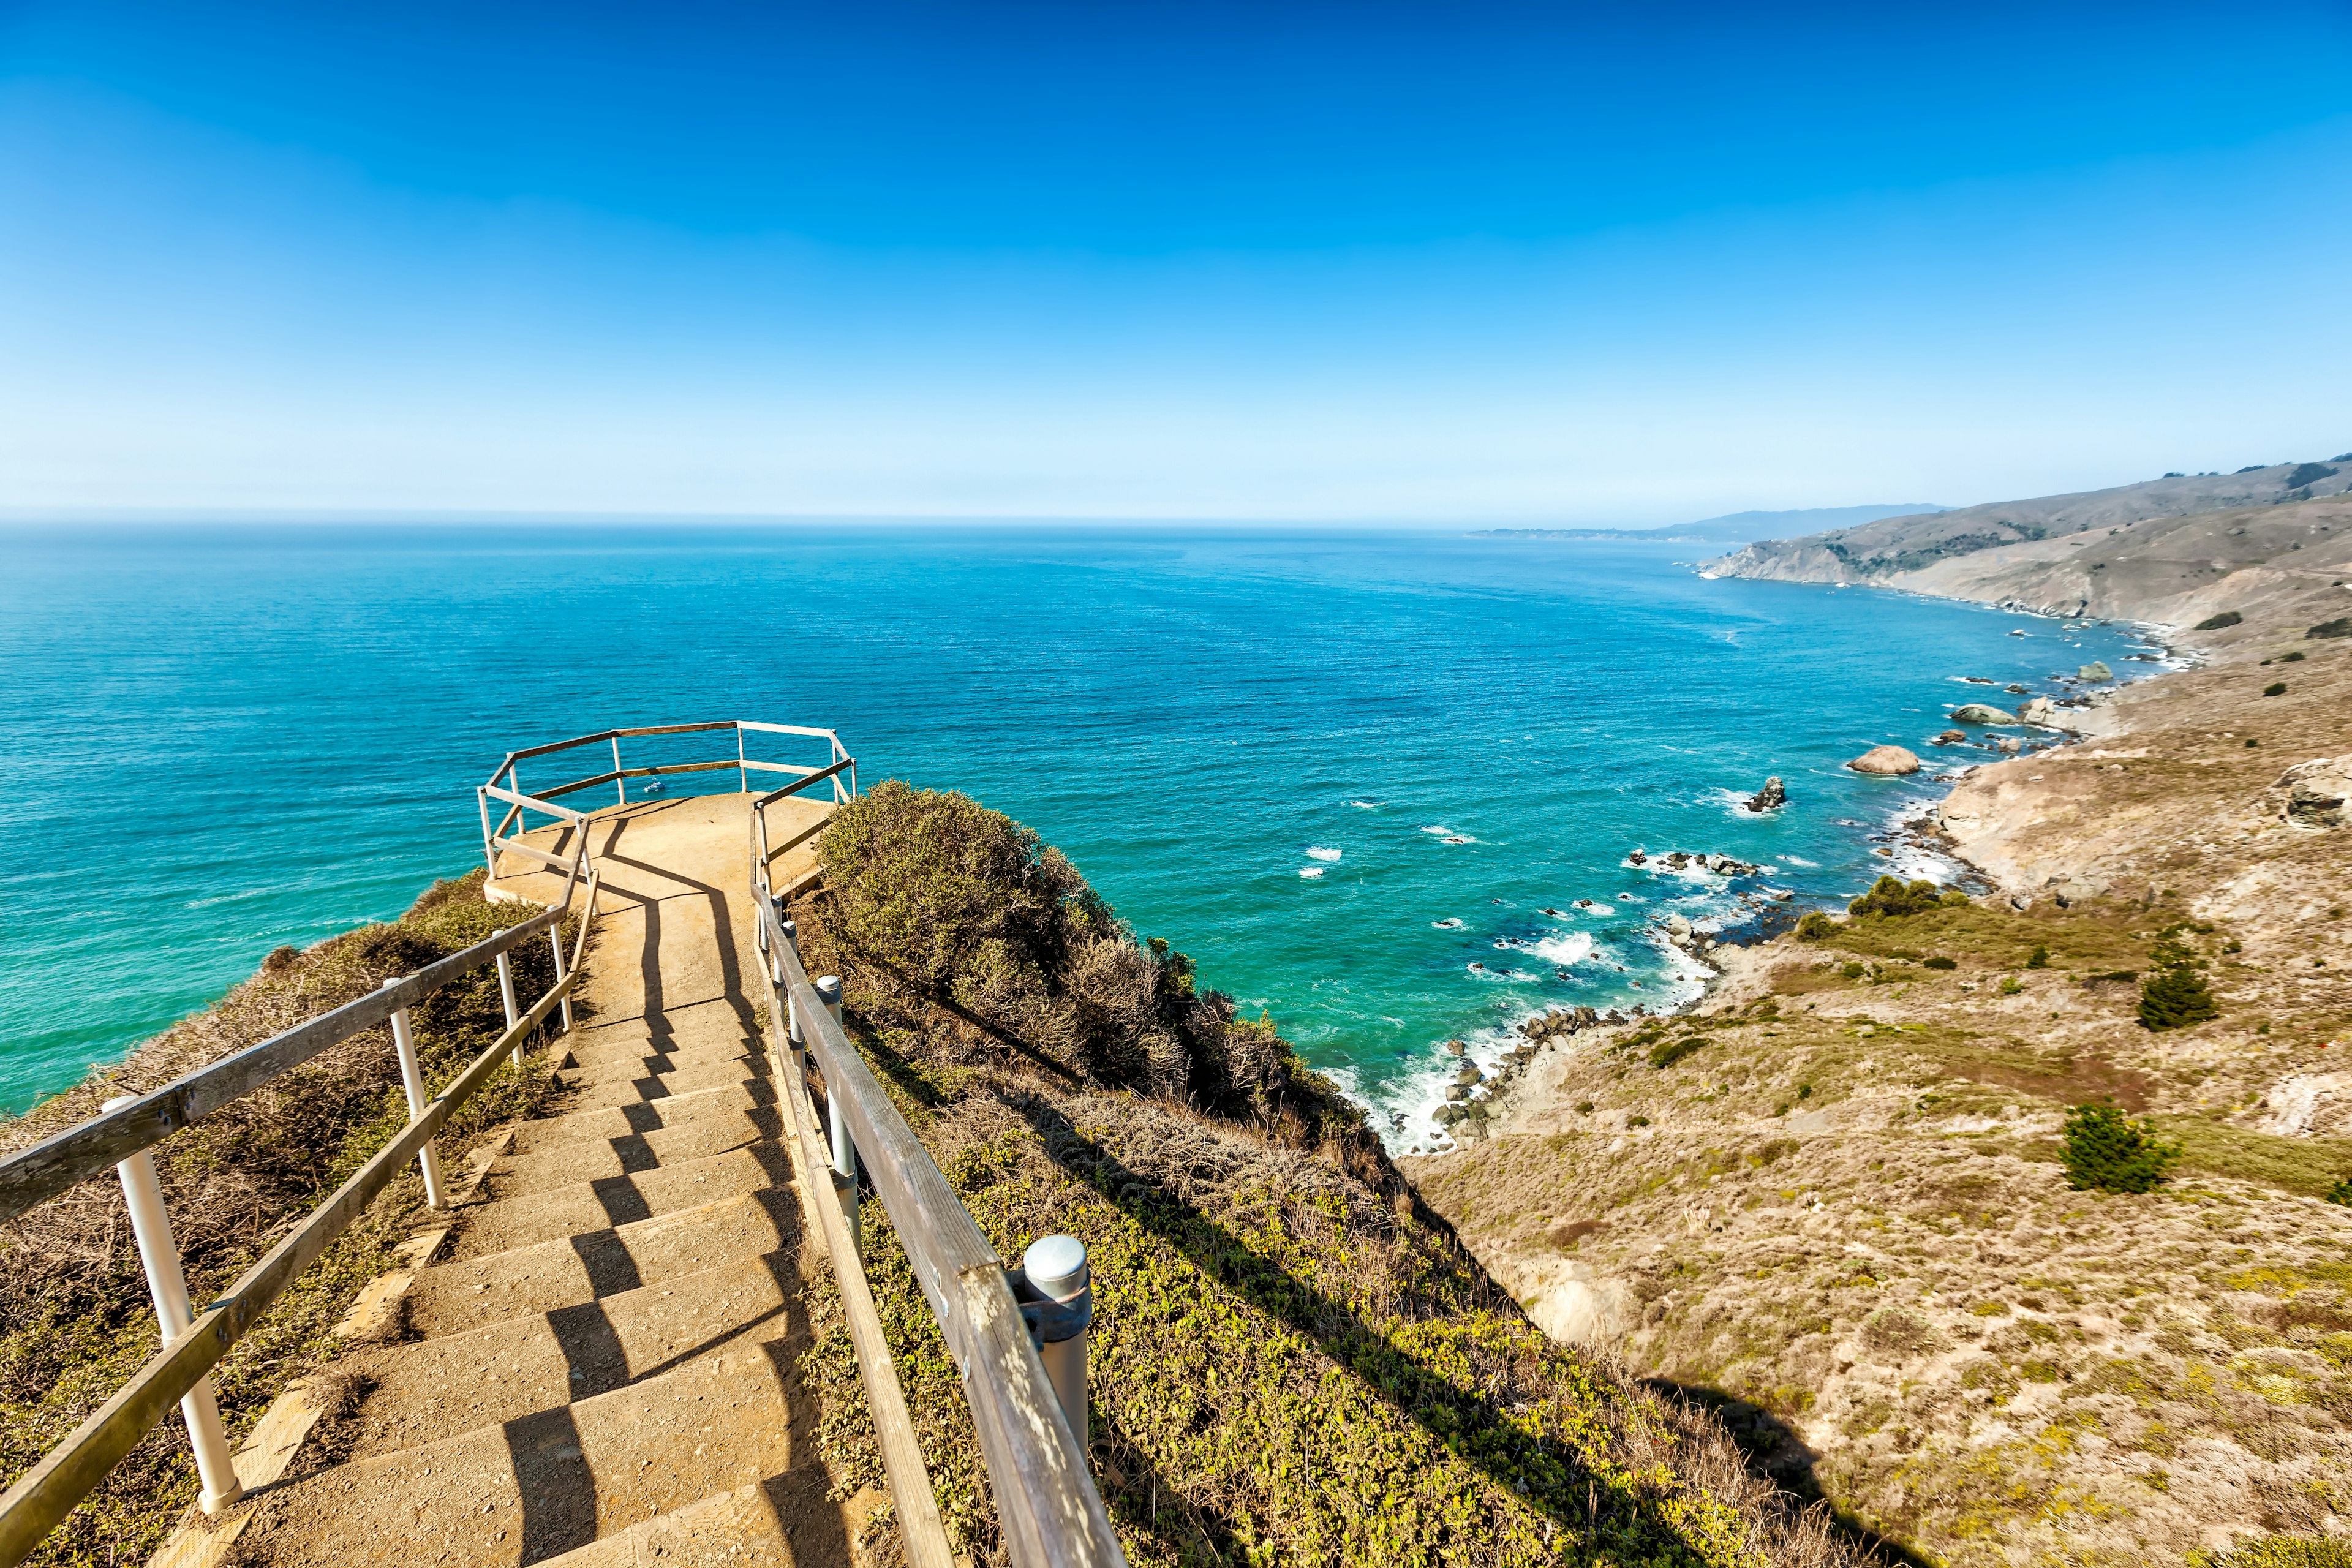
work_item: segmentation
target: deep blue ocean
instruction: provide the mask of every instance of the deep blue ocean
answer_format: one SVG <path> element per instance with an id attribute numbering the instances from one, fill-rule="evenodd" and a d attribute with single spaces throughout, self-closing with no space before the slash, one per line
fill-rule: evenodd
<path id="1" fill-rule="evenodd" d="M 862 775 L 965 790 L 1058 844 L 1141 934 L 1164 936 L 1378 1109 L 1425 1127 L 1450 1037 L 1497 1047 L 1510 1022 L 1545 1005 L 1655 1004 L 1691 994 L 1691 977 L 1648 931 L 1667 911 L 1735 921 L 1770 888 L 1794 889 L 1798 909 L 1847 897 L 1886 866 L 1870 837 L 1946 786 L 1859 777 L 1839 764 L 1882 741 L 1911 745 L 1934 765 L 1981 757 L 1925 750 L 1968 674 L 2033 686 L 2096 657 L 2120 668 L 2129 635 L 1886 594 L 1696 577 L 1693 545 L 1483 539 L 1448 532 L 1053 526 L 469 526 L 20 527 L 0 534 L 0 755 L 10 806 L 0 842 L 0 1107 L 16 1110 L 220 994 L 279 943 L 303 944 L 403 910 L 426 882 L 478 861 L 475 789 L 508 750 L 610 727 L 740 717 L 838 729 Z M 1668 876 L 1622 864 L 1633 847 L 1721 851 L 1769 867 L 1755 880 Z M 717 755 L 711 740 L 633 746 L 631 763 Z M 1757 817 L 1738 804 L 1772 773 L 1786 779 L 1789 808 Z M 735 788 L 733 773 L 691 775 L 686 787 Z"/>

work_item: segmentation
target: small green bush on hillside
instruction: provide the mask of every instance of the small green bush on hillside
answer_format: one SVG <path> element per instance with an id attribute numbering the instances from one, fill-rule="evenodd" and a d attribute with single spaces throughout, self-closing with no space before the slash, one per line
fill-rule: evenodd
<path id="1" fill-rule="evenodd" d="M 1916 879 L 1907 884 L 1893 875 L 1882 875 L 1868 892 L 1849 903 L 1849 913 L 1856 916 L 1875 915 L 1900 917 L 1922 913 L 1940 907 L 1967 905 L 1969 901 L 1965 894 L 1956 890 L 1947 891 L 1930 879 Z"/>
<path id="2" fill-rule="evenodd" d="M 2036 943 L 2025 963 L 2024 967 L 2030 970 L 2038 970 L 2048 969 L 2050 963 L 2050 952 L 2046 944 Z"/>
<path id="3" fill-rule="evenodd" d="M 2243 618 L 2241 613 L 2234 611 L 2224 611 L 2217 614 L 2197 624 L 2192 629 L 2205 631 L 2222 629 L 2241 624 Z"/>
<path id="4" fill-rule="evenodd" d="M 1799 922 L 1796 932 L 1800 940 L 1811 942 L 1822 941 L 1833 935 L 1838 929 L 1837 925 L 1824 911 L 1813 910 L 1806 913 Z"/>
<path id="5" fill-rule="evenodd" d="M 2189 1026 L 2218 1017 L 2219 1007 L 2201 972 L 2187 964 L 2178 964 L 2149 974 L 2144 982 L 2137 1016 L 2143 1026 L 2154 1032 Z"/>
<path id="6" fill-rule="evenodd" d="M 2147 1193 L 2162 1184 L 2182 1153 L 2179 1146 L 2160 1141 L 2152 1122 L 2143 1119 L 2137 1121 L 2113 1104 L 2075 1106 L 2069 1113 L 2063 1128 L 2062 1157 L 2071 1187 L 2077 1189 L 2131 1194 Z"/>
<path id="7" fill-rule="evenodd" d="M 1711 1039 L 1703 1036 L 1694 1036 L 1676 1040 L 1658 1043 L 1648 1052 L 1648 1058 L 1653 1068 L 1664 1070 L 1713 1043 Z"/>
<path id="8" fill-rule="evenodd" d="M 2326 1201 L 2340 1205 L 2352 1206 L 2352 1176 L 2347 1176 L 2336 1182 L 2329 1189 L 2326 1195 Z"/>

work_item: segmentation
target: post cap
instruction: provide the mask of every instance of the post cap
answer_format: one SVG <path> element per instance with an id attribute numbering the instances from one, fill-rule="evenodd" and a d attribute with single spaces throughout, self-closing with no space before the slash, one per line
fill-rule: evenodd
<path id="1" fill-rule="evenodd" d="M 840 1001 L 842 994 L 842 984 L 837 976 L 828 974 L 816 978 L 813 983 L 814 987 L 829 1006 Z"/>
<path id="2" fill-rule="evenodd" d="M 1078 1238 L 1066 1235 L 1051 1235 L 1034 1241 L 1023 1255 L 1023 1271 L 1033 1289 L 1053 1300 L 1067 1302 L 1087 1290 L 1091 1277 L 1085 1246 Z"/>

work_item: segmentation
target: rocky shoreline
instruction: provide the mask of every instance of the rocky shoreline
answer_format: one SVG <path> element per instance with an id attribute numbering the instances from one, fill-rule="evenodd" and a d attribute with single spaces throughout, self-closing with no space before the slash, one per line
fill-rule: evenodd
<path id="1" fill-rule="evenodd" d="M 1698 998 L 1664 1012 L 1530 1019 L 1503 1068 L 1464 1091 L 1484 1096 L 1454 1152 L 1399 1164 L 1549 1333 L 1611 1350 L 1721 1411 L 1760 1472 L 1951 1568 L 2010 1568 L 2031 1562 L 2228 1562 L 2258 1541 L 2352 1541 L 2352 647 L 2336 626 L 2352 574 L 2352 505 L 2294 559 L 2312 584 L 2291 595 L 2259 587 L 2238 615 L 2202 584 L 2183 615 L 2138 614 L 2161 676 L 2072 689 L 2048 738 L 1962 729 L 1943 798 L 1876 834 L 1890 873 L 1937 861 L 1958 899 L 1905 886 L 1758 941 L 1720 932 L 1682 949 L 1707 970 Z M 2144 1194 L 2075 1191 L 2060 1163 L 2061 1124 L 2081 1104 L 2116 1106 L 2179 1151 L 2175 1178 Z M 2217 1007 L 2203 1020 L 2147 1022 L 2141 980 L 2165 963 L 2198 973 Z M 1980 689 L 2022 729 L 2033 694 Z"/>

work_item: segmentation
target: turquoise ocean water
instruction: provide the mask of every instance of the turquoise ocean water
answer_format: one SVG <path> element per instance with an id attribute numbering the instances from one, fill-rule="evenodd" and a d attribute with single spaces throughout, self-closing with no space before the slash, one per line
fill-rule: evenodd
<path id="1" fill-rule="evenodd" d="M 1381 1111 L 1423 1126 L 1449 1037 L 1499 1047 L 1510 1022 L 1545 1005 L 1672 1001 L 1693 984 L 1647 931 L 1667 911 L 1736 921 L 1764 888 L 1794 889 L 1799 909 L 1846 897 L 1885 867 L 1870 838 L 1946 786 L 1858 777 L 1838 764 L 1881 741 L 1921 748 L 1973 674 L 2035 687 L 2094 657 L 2121 668 L 2128 635 L 1877 593 L 1699 578 L 1674 559 L 1694 546 L 1474 539 L 1456 532 L 957 527 L 431 527 L 21 528 L 0 535 L 0 749 L 10 807 L 0 843 L 0 1106 L 16 1110 L 219 994 L 268 952 L 399 912 L 430 878 L 465 870 L 479 855 L 473 790 L 507 750 L 614 726 L 740 717 L 837 728 L 863 776 L 966 790 L 1060 845 L 1140 933 L 1165 936 Z M 1753 882 L 1664 876 L 1622 864 L 1633 847 L 1720 851 L 1771 868 Z M 1772 773 L 1787 780 L 1791 805 L 1761 818 L 1737 805 Z M 709 740 L 631 751 L 631 763 L 712 755 Z"/>

